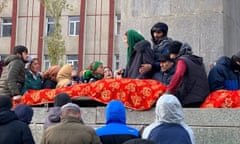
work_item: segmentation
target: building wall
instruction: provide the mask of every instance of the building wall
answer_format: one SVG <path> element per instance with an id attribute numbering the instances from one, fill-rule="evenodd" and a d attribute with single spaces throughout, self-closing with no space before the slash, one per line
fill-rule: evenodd
<path id="1" fill-rule="evenodd" d="M 153 25 L 159 21 L 164 22 L 168 24 L 169 28 L 168 36 L 175 40 L 187 42 L 192 46 L 194 53 L 203 57 L 208 70 L 210 64 L 216 60 L 219 56 L 224 54 L 224 48 L 223 21 L 223 1 L 221 0 L 202 1 L 182 0 L 144 0 L 140 1 L 136 0 L 122 0 L 121 7 L 121 35 L 129 29 L 134 29 L 141 32 L 147 40 L 151 40 L 150 34 L 150 30 Z M 124 67 L 126 63 L 126 49 L 120 49 L 120 59 L 122 67 Z M 123 42 L 120 47 L 124 47 Z"/>

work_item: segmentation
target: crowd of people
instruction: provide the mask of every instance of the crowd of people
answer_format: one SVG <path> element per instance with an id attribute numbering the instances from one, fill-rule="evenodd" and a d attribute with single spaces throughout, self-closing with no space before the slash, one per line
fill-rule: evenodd
<path id="1" fill-rule="evenodd" d="M 52 66 L 44 72 L 40 73 L 40 67 L 38 58 L 28 58 L 28 49 L 24 46 L 20 45 L 15 47 L 12 55 L 8 56 L 4 61 L 1 61 L 0 94 L 0 143 L 34 143 L 31 132 L 28 126 L 31 120 L 33 113 L 32 109 L 24 105 L 20 105 L 15 108 L 15 112 L 11 111 L 12 104 L 11 99 L 15 101 L 20 101 L 22 95 L 29 90 L 51 89 L 67 87 L 75 84 L 84 83 L 89 83 L 104 79 L 114 78 L 119 79 L 123 78 L 140 79 L 153 79 L 162 83 L 167 86 L 167 90 L 165 94 L 158 99 L 156 106 L 156 117 L 155 122 L 145 129 L 142 135 L 142 140 L 140 132 L 136 129 L 126 125 L 126 114 L 124 106 L 120 101 L 114 100 L 107 104 L 106 111 L 106 126 L 97 129 L 96 131 L 84 124 L 79 106 L 72 103 L 70 98 L 67 93 L 56 94 L 54 106 L 50 111 L 44 126 L 45 130 L 42 143 L 104 143 L 108 144 L 133 143 L 175 143 L 194 144 L 194 136 L 192 130 L 187 125 L 183 123 L 183 116 L 182 107 L 199 107 L 210 93 L 220 89 L 231 90 L 240 90 L 240 51 L 235 53 L 231 57 L 223 56 L 217 60 L 210 70 L 209 74 L 206 73 L 202 57 L 193 54 L 192 47 L 187 43 L 178 41 L 168 37 L 168 25 L 162 22 L 155 23 L 150 31 L 152 38 L 150 43 L 145 37 L 135 30 L 127 30 L 124 34 L 124 39 L 127 49 L 127 63 L 125 69 L 119 69 L 114 73 L 109 66 L 104 67 L 103 63 L 99 61 L 95 61 L 90 64 L 88 68 L 80 71 L 75 70 L 72 65 L 68 64 L 61 66 L 56 65 Z M 6 139 L 13 134 L 10 133 L 15 133 L 15 139 Z M 14 126 L 21 127 L 15 132 Z M 8 133 L 2 131 L 8 127 Z M 176 139 L 170 139 L 173 134 Z"/>

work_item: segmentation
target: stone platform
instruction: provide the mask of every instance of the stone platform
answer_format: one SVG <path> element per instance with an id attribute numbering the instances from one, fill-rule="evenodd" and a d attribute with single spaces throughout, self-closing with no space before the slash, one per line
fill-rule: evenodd
<path id="1" fill-rule="evenodd" d="M 195 134 L 196 140 L 196 144 L 240 144 L 240 138 L 239 140 L 240 132 L 240 109 L 192 109 L 184 109 L 185 118 L 185 122 L 193 128 Z M 81 108 L 82 112 L 83 119 L 86 124 L 96 128 L 105 124 L 105 112 L 104 107 L 87 107 L 85 108 Z M 154 110 L 144 111 L 134 111 L 127 109 L 127 124 L 140 129 L 145 125 L 151 123 L 154 119 Z M 32 122 L 30 126 L 32 130 L 36 144 L 39 144 L 43 133 L 43 125 L 45 118 L 47 115 L 47 108 L 34 108 L 34 116 Z"/>

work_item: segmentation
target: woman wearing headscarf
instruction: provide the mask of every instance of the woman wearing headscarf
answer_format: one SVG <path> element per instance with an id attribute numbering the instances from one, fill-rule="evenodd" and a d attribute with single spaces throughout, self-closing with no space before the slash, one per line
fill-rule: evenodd
<path id="1" fill-rule="evenodd" d="M 151 78 L 151 74 L 150 73 L 142 74 L 139 73 L 139 70 L 142 64 L 151 64 L 153 61 L 153 52 L 151 48 L 151 43 L 144 39 L 144 38 L 141 34 L 134 30 L 129 30 L 125 33 L 124 38 L 124 42 L 126 43 L 127 47 L 127 64 L 126 69 L 124 73 L 124 77 L 129 78 L 138 79 Z"/>
<path id="2" fill-rule="evenodd" d="M 69 86 L 70 83 L 71 85 L 72 79 L 72 74 L 73 68 L 71 64 L 65 64 L 59 71 L 57 75 L 57 84 L 56 88 L 61 88 Z"/>
<path id="3" fill-rule="evenodd" d="M 44 72 L 43 77 L 43 88 L 50 89 L 55 89 L 57 84 L 56 78 L 58 73 L 61 68 L 60 66 L 56 65 L 49 68 L 49 69 Z"/>
<path id="4" fill-rule="evenodd" d="M 91 63 L 87 70 L 84 72 L 83 77 L 83 81 L 84 83 L 93 82 L 98 80 L 103 79 L 104 75 L 104 72 L 103 63 L 98 61 L 94 61 L 96 62 Z"/>
<path id="5" fill-rule="evenodd" d="M 174 95 L 168 94 L 164 94 L 158 99 L 155 110 L 156 117 L 154 122 L 144 129 L 143 133 L 142 138 L 151 140 L 157 143 L 158 144 L 188 144 L 193 144 L 195 143 L 194 136 L 192 129 L 186 124 L 184 123 L 183 119 L 184 119 L 182 106 L 178 99 Z"/>

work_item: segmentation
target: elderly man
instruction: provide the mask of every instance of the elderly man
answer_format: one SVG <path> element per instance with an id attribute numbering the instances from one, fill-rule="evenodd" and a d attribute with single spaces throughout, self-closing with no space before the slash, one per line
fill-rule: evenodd
<path id="1" fill-rule="evenodd" d="M 72 103 L 68 103 L 68 104 L 62 106 L 61 109 L 61 123 L 55 125 L 51 127 L 47 128 L 42 139 L 41 144 L 80 144 L 78 143 L 85 144 L 101 144 L 100 138 L 96 135 L 96 133 L 94 129 L 88 126 L 84 125 L 82 121 L 80 109 L 78 105 Z"/>

